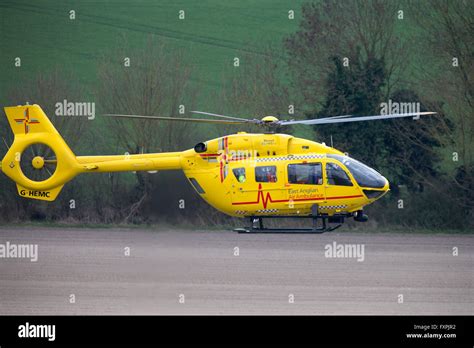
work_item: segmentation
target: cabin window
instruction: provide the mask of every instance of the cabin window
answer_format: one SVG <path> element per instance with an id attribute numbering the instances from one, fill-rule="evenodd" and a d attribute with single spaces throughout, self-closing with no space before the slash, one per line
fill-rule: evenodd
<path id="1" fill-rule="evenodd" d="M 327 180 L 329 185 L 348 186 L 353 186 L 353 185 L 350 179 L 347 174 L 340 166 L 335 163 L 327 163 L 326 166 L 326 170 Z"/>
<path id="2" fill-rule="evenodd" d="M 294 184 L 322 185 L 322 167 L 321 163 L 307 163 L 305 164 L 288 164 L 288 182 Z"/>
<path id="3" fill-rule="evenodd" d="M 259 167 L 255 167 L 255 178 L 256 182 L 276 182 L 277 180 L 276 170 L 276 166 L 257 166 Z"/>
<path id="4" fill-rule="evenodd" d="M 246 181 L 246 175 L 245 168 L 235 168 L 234 170 L 233 168 L 233 173 L 238 182 L 243 183 Z"/>

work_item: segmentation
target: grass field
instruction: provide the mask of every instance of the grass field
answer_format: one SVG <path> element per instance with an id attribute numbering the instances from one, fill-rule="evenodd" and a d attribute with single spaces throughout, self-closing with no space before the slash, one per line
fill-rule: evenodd
<path id="1" fill-rule="evenodd" d="M 192 82 L 198 85 L 201 92 L 198 104 L 208 106 L 209 96 L 221 87 L 223 74 L 233 68 L 233 58 L 245 52 L 251 55 L 261 55 L 263 43 L 280 42 L 283 37 L 297 29 L 302 1 L 270 0 L 221 1 L 215 0 L 191 1 L 162 0 L 122 1 L 13 1 L 5 0 L 0 3 L 1 14 L 0 69 L 2 75 L 0 96 L 3 101 L 8 87 L 15 83 L 26 83 L 31 75 L 59 66 L 72 70 L 79 79 L 78 84 L 92 91 L 96 82 L 97 62 L 101 55 L 126 40 L 131 46 L 141 46 L 150 34 L 155 35 L 170 47 L 182 48 L 191 59 L 193 70 Z M 21 57 L 21 68 L 13 66 L 15 57 Z M 295 20 L 288 19 L 288 10 L 295 10 Z M 185 10 L 185 20 L 180 20 L 178 16 L 180 10 Z M 75 20 L 69 19 L 71 10 L 75 11 Z M 123 59 L 117 56 L 118 62 Z"/>

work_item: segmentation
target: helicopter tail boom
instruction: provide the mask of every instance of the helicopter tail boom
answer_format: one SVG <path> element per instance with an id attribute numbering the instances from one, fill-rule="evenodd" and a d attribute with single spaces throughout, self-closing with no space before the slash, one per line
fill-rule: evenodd
<path id="1" fill-rule="evenodd" d="M 76 157 L 77 161 L 83 168 L 85 172 L 112 172 L 135 171 L 147 171 L 170 170 L 178 170 L 182 168 L 181 163 L 181 152 L 170 152 L 168 153 L 140 154 L 132 155 L 127 154 L 110 156 L 80 156 Z"/>
<path id="2" fill-rule="evenodd" d="M 23 105 L 25 106 L 5 107 L 5 112 L 9 123 L 14 135 L 14 141 L 1 162 L 1 170 L 16 183 L 19 195 L 26 198 L 50 201 L 55 200 L 65 183 L 82 173 L 100 172 L 147 171 L 181 169 L 181 158 L 179 152 L 168 153 L 106 156 L 76 156 L 53 125 L 39 105 Z"/>

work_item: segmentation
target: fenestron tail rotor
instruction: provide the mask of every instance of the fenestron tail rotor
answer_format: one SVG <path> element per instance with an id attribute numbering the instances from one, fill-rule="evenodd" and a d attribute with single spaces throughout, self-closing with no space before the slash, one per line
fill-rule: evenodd
<path id="1" fill-rule="evenodd" d="M 51 147 L 45 144 L 40 143 L 36 143 L 28 146 L 21 155 L 20 162 L 20 167 L 23 174 L 29 179 L 35 182 L 45 181 L 53 175 L 57 167 L 57 162 L 56 155 Z"/>
<path id="2" fill-rule="evenodd" d="M 49 201 L 54 201 L 65 184 L 77 175 L 94 167 L 87 164 L 82 165 L 38 104 L 28 105 L 9 106 L 4 108 L 7 119 L 14 136 L 13 141 L 7 152 L 2 159 L 0 168 L 3 173 L 16 183 L 18 194 L 25 198 Z"/>

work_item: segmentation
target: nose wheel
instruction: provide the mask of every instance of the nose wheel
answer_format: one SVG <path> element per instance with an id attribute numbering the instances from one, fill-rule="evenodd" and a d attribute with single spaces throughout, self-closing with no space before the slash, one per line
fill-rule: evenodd
<path id="1" fill-rule="evenodd" d="M 360 222 L 367 222 L 368 220 L 368 215 L 364 214 L 363 210 L 360 210 L 354 213 L 354 220 Z"/>

